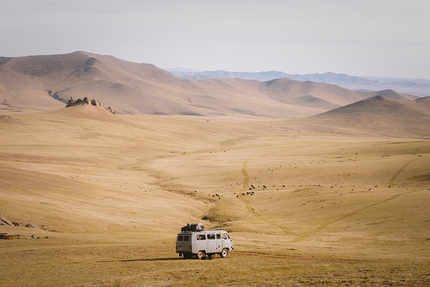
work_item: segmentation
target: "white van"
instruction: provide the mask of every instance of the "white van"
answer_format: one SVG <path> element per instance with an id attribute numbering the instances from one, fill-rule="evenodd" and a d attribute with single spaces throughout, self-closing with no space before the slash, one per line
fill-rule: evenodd
<path id="1" fill-rule="evenodd" d="M 179 256 L 182 256 L 186 259 L 196 257 L 200 259 L 207 258 L 205 257 L 211 258 L 214 254 L 218 254 L 224 258 L 228 256 L 229 251 L 233 250 L 233 242 L 230 238 L 229 234 L 224 230 L 210 230 L 206 231 L 183 231 L 177 235 L 176 246 L 176 253 L 179 253 Z"/>

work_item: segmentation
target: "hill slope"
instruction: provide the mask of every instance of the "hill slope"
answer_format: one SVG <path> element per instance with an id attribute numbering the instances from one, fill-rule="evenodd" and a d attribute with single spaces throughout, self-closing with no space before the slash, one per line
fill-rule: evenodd
<path id="1" fill-rule="evenodd" d="M 83 52 L 76 52 L 67 55 L 37 56 L 0 59 L 0 111 L 7 112 L 34 111 L 44 111 L 62 108 L 70 98 L 94 98 L 113 108 L 116 113 L 121 114 L 199 115 L 203 116 L 238 115 L 284 118 L 293 118 L 313 115 L 360 100 L 374 96 L 376 93 L 352 91 L 335 86 L 317 83 L 292 81 L 285 79 L 263 82 L 239 79 L 216 79 L 194 80 L 180 78 L 168 72 L 149 64 L 140 64 L 128 62 L 109 56 L 104 56 Z"/>
<path id="2" fill-rule="evenodd" d="M 414 101 L 410 101 L 393 97 L 389 98 L 381 95 L 376 96 L 314 116 L 303 121 L 309 124 L 334 128 L 338 128 L 365 131 L 370 133 L 388 136 L 416 136 L 429 137 L 430 115 L 430 97 L 421 98 Z"/>

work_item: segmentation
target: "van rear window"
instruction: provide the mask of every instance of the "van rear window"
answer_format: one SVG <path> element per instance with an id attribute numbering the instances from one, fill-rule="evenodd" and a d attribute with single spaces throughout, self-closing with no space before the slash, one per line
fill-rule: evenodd
<path id="1" fill-rule="evenodd" d="M 184 241 L 189 241 L 189 237 L 190 239 L 189 235 L 185 235 L 184 237 Z"/>
<path id="2" fill-rule="evenodd" d="M 180 235 L 177 237 L 177 241 L 183 241 L 183 237 L 184 236 Z"/>

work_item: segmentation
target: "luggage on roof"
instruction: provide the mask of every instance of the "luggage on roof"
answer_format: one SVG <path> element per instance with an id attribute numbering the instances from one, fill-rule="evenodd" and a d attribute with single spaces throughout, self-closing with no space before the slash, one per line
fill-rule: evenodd
<path id="1" fill-rule="evenodd" d="M 204 225 L 203 227 L 202 223 L 195 224 L 191 224 L 187 223 L 187 225 L 181 228 L 181 231 L 203 231 L 204 229 Z"/>

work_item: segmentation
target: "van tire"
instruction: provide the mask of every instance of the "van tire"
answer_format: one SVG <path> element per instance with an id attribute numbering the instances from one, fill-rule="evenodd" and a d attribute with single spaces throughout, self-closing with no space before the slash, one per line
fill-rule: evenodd
<path id="1" fill-rule="evenodd" d="M 198 250 L 197 257 L 199 259 L 204 259 L 206 256 L 205 251 L 201 250 L 199 252 Z"/>
<path id="2" fill-rule="evenodd" d="M 228 255 L 228 249 L 223 249 L 221 253 L 220 254 L 222 258 L 226 258 Z"/>
<path id="3" fill-rule="evenodd" d="M 190 253 L 183 253 L 184 260 L 185 259 L 191 259 L 192 258 L 192 254 Z"/>

